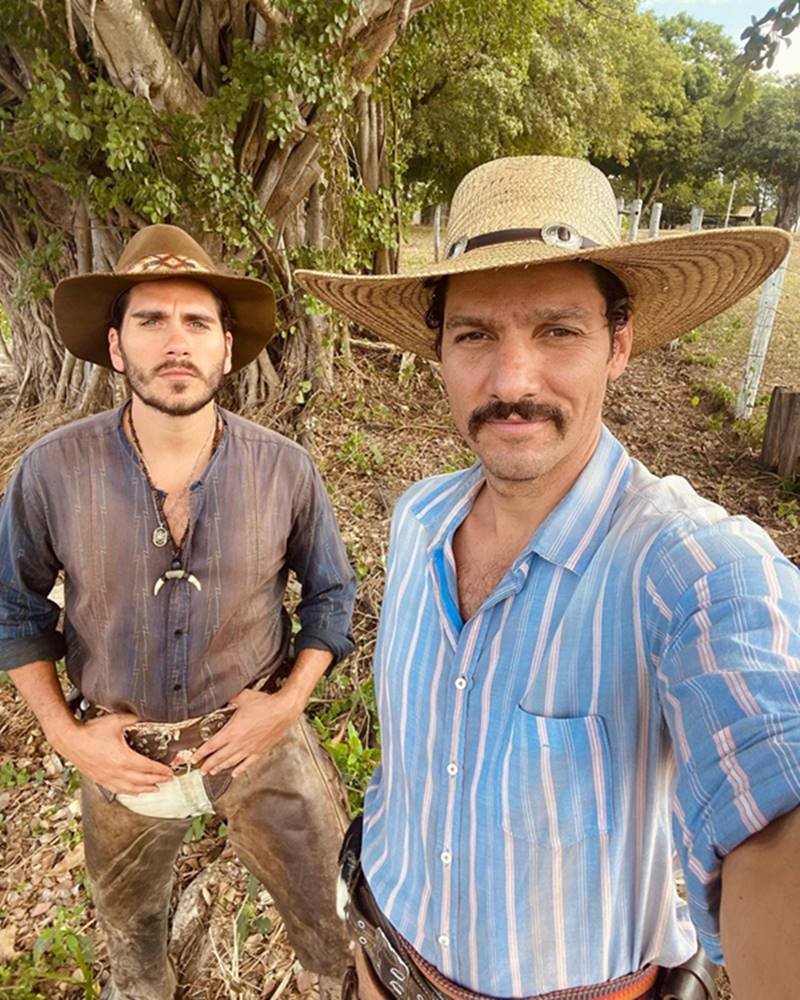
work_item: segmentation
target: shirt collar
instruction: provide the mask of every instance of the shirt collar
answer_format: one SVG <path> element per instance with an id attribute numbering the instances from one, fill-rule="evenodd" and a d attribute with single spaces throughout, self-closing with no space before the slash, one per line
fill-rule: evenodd
<path id="1" fill-rule="evenodd" d="M 619 441 L 603 426 L 598 444 L 591 458 L 568 493 L 541 524 L 515 562 L 515 567 L 528 560 L 532 552 L 581 576 L 607 531 L 617 505 L 618 498 L 631 476 L 631 459 Z M 429 532 L 429 552 L 443 545 L 446 539 L 452 536 L 471 508 L 474 499 L 484 482 L 482 466 L 478 461 L 470 468 L 454 475 L 439 477 L 413 502 L 412 511 Z"/>
<path id="2" fill-rule="evenodd" d="M 229 427 L 229 411 L 217 405 L 217 411 L 222 421 L 222 433 L 217 448 L 198 479 L 192 485 L 204 482 L 211 469 L 219 460 L 228 447 L 230 434 Z M 132 445 L 124 429 L 124 415 L 130 402 L 129 398 L 117 407 L 115 420 L 118 440 L 123 450 L 131 461 L 141 470 L 141 465 Z"/>

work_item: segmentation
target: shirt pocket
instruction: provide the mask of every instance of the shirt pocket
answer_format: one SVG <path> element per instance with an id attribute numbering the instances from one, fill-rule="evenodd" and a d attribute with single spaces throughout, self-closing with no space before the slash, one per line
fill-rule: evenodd
<path id="1" fill-rule="evenodd" d="M 504 830 L 515 837 L 553 848 L 564 848 L 586 839 L 611 832 L 613 828 L 612 779 L 609 742 L 604 719 L 597 715 L 569 718 L 557 718 L 532 714 L 519 707 L 515 710 L 510 741 L 503 756 L 498 788 L 501 823 Z"/>

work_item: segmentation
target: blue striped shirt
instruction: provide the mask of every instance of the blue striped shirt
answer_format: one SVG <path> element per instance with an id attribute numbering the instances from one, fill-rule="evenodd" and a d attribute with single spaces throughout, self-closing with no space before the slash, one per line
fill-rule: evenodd
<path id="1" fill-rule="evenodd" d="M 384 756 L 366 796 L 363 864 L 368 883 L 389 920 L 423 956 L 450 978 L 475 991 L 496 996 L 522 996 L 605 981 L 653 962 L 670 967 L 687 959 L 697 946 L 693 921 L 710 955 L 720 961 L 718 922 L 721 859 L 749 836 L 800 804 L 800 575 L 759 527 L 699 497 L 682 478 L 655 478 L 604 429 L 596 452 L 565 499 L 552 511 L 482 607 L 464 624 L 458 610 L 453 537 L 483 483 L 481 466 L 423 481 L 407 491 L 395 510 L 375 664 Z M 690 907 L 678 897 L 673 880 L 673 847 L 684 867 Z"/>

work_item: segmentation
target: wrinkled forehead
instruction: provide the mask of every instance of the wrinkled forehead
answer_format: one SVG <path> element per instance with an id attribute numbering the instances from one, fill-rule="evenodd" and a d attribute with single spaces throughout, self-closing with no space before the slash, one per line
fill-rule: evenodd
<path id="1" fill-rule="evenodd" d="M 604 310 L 605 301 L 593 268 L 585 262 L 568 261 L 543 264 L 529 267 L 520 266 L 452 275 L 448 277 L 445 299 L 445 316 L 467 307 L 527 313 L 546 314 L 554 312 L 592 313 Z"/>

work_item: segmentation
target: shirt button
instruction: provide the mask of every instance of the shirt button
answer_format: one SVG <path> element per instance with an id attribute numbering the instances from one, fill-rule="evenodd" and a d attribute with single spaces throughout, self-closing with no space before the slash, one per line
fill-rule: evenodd
<path id="1" fill-rule="evenodd" d="M 443 864 L 448 865 L 452 862 L 452 853 L 446 850 L 441 853 L 440 858 Z"/>
<path id="2" fill-rule="evenodd" d="M 458 772 L 458 767 L 456 763 L 450 762 L 447 766 L 447 773 L 451 776 L 455 776 Z"/>
<path id="3" fill-rule="evenodd" d="M 464 690 L 467 685 L 467 680 L 463 677 L 458 677 L 455 682 L 455 687 L 459 690 Z"/>
<path id="4" fill-rule="evenodd" d="M 449 937 L 443 934 L 439 935 L 437 940 L 441 947 L 445 948 L 449 946 Z"/>

